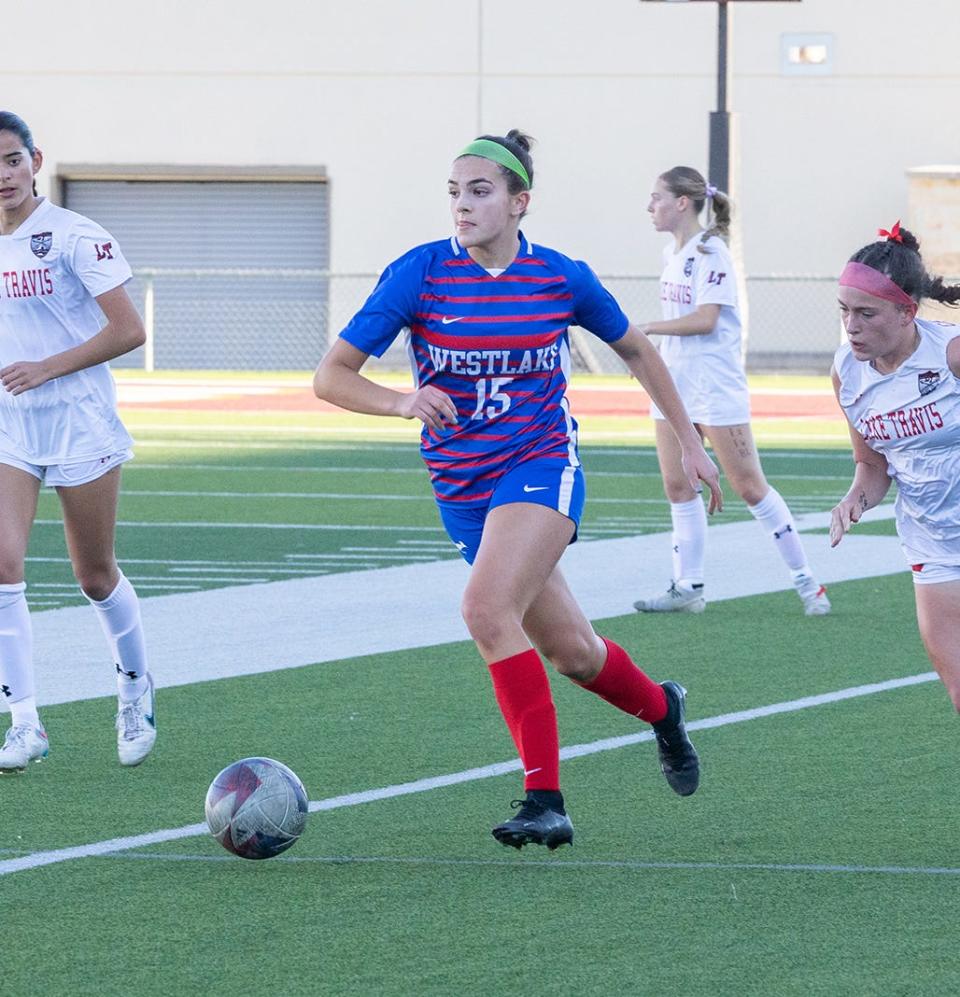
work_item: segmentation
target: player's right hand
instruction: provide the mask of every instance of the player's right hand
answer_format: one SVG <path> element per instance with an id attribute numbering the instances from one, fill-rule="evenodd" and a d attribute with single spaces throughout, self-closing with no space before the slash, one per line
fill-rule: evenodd
<path id="1" fill-rule="evenodd" d="M 429 428 L 440 431 L 449 425 L 456 425 L 458 421 L 457 409 L 450 397 L 435 387 L 429 385 L 411 393 L 405 394 L 400 402 L 398 415 L 406 419 L 418 418 Z"/>
<path id="2" fill-rule="evenodd" d="M 850 531 L 853 524 L 859 522 L 862 512 L 859 502 L 853 499 L 844 499 L 831 511 L 831 521 L 829 533 L 830 546 L 835 547 L 839 544 L 845 534 Z"/>
<path id="3" fill-rule="evenodd" d="M 701 489 L 700 481 L 706 484 L 710 493 L 708 512 L 711 516 L 716 511 L 722 511 L 723 505 L 723 496 L 719 481 L 719 473 L 717 467 L 701 446 L 690 452 L 682 450 L 681 463 L 688 480 L 695 491 L 699 493 Z"/>

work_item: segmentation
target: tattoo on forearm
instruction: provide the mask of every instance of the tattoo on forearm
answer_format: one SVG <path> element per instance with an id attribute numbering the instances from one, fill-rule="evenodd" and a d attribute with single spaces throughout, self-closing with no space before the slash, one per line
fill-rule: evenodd
<path id="1" fill-rule="evenodd" d="M 866 495 L 865 491 L 861 490 L 857 500 L 860 508 L 861 513 L 865 512 L 869 508 L 869 504 Z"/>

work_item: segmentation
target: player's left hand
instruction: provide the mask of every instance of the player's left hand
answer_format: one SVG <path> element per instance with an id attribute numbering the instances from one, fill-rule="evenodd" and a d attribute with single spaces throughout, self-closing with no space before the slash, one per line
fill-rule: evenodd
<path id="1" fill-rule="evenodd" d="M 684 451 L 682 455 L 682 463 L 684 470 L 691 485 L 697 492 L 702 491 L 699 482 L 705 483 L 710 490 L 710 500 L 708 506 L 708 513 L 712 515 L 716 511 L 722 511 L 723 505 L 723 496 L 719 481 L 719 473 L 716 466 L 701 446 L 697 450 L 689 452 Z"/>
<path id="2" fill-rule="evenodd" d="M 0 382 L 5 390 L 14 395 L 18 395 L 26 391 L 44 384 L 52 378 L 53 374 L 47 367 L 45 361 L 19 361 L 0 369 Z"/>

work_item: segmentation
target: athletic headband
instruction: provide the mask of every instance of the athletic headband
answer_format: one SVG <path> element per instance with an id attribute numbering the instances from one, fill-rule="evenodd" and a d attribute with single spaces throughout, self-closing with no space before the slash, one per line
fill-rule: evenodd
<path id="1" fill-rule="evenodd" d="M 887 276 L 867 265 L 857 262 L 848 262 L 845 267 L 839 279 L 840 286 L 852 287 L 879 298 L 903 305 L 916 306 L 917 302 Z"/>
<path id="2" fill-rule="evenodd" d="M 492 161 L 514 172 L 523 182 L 527 190 L 531 186 L 528 174 L 521 161 L 508 149 L 499 143 L 488 139 L 479 139 L 472 142 L 461 152 L 457 158 L 464 156 L 475 156 Z"/>

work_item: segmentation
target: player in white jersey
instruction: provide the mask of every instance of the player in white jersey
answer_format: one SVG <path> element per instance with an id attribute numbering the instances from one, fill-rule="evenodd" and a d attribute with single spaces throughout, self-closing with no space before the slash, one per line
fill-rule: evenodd
<path id="1" fill-rule="evenodd" d="M 897 223 L 890 231 L 879 230 L 886 239 L 869 244 L 853 256 L 840 277 L 839 300 L 847 341 L 836 353 L 832 375 L 837 397 L 848 419 L 856 470 L 850 489 L 833 511 L 830 533 L 831 546 L 836 546 L 866 510 L 880 504 L 893 480 L 897 481 L 896 527 L 906 559 L 912 569 L 918 622 L 923 643 L 956 708 L 960 712 L 960 326 L 917 319 L 918 304 L 925 298 L 952 305 L 960 304 L 960 285 L 949 286 L 926 272 L 916 238 Z"/>
<path id="2" fill-rule="evenodd" d="M 148 671 L 137 595 L 116 564 L 114 538 L 121 464 L 130 458 L 132 441 L 117 415 L 114 384 L 106 362 L 144 343 L 143 323 L 123 287 L 132 274 L 114 238 L 93 222 L 37 196 L 34 179 L 43 162 L 27 125 L 11 112 L 0 112 L 0 692 L 13 717 L 0 752 L 0 772 L 20 771 L 48 754 L 48 737 L 38 715 L 32 655 L 32 631 L 25 594 L 25 558 L 42 483 L 56 488 L 62 507 L 67 545 L 75 576 L 95 610 L 111 650 L 118 680 L 117 746 L 121 764 L 136 765 L 149 753 L 156 737 L 152 680 Z"/>
<path id="3" fill-rule="evenodd" d="M 751 430 L 749 393 L 741 355 L 741 326 L 733 261 L 725 242 L 730 220 L 730 201 L 724 193 L 709 185 L 698 171 L 688 167 L 676 167 L 658 177 L 648 207 L 655 229 L 672 234 L 674 243 L 664 248 L 664 267 L 661 280 L 662 319 L 639 326 L 645 334 L 661 336 L 660 349 L 692 421 L 709 443 L 731 485 L 769 536 L 788 569 L 807 616 L 819 616 L 831 611 L 825 590 L 812 575 L 793 517 L 783 498 L 765 479 Z M 673 524 L 673 577 L 666 593 L 633 603 L 641 612 L 701 612 L 705 609 L 704 570 L 707 522 L 703 501 L 683 472 L 677 438 L 661 412 L 652 405 L 658 457 Z M 709 202 L 714 224 L 705 231 L 699 222 L 699 214 Z"/>

